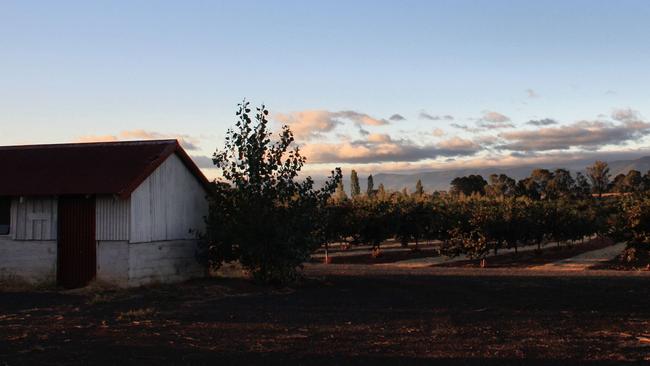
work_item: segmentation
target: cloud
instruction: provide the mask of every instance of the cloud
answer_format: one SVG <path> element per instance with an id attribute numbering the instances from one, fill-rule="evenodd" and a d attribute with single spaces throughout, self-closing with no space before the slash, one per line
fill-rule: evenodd
<path id="1" fill-rule="evenodd" d="M 609 89 L 610 90 L 606 90 L 604 94 L 607 95 L 616 95 L 617 93 L 616 91 Z"/>
<path id="2" fill-rule="evenodd" d="M 555 127 L 547 127 L 536 130 L 520 131 L 502 133 L 498 136 L 507 141 L 504 145 L 499 146 L 500 149 L 519 151 L 533 151 L 564 150 L 575 148 L 590 150 L 597 150 L 604 145 L 613 144 L 621 144 L 631 141 L 637 140 L 650 133 L 650 123 L 639 121 L 628 121 L 616 124 L 611 122 L 601 121 L 580 121 L 567 126 Z"/>
<path id="3" fill-rule="evenodd" d="M 447 140 L 441 142 L 437 144 L 438 148 L 439 148 L 451 151 L 478 151 L 481 147 L 476 143 L 470 140 L 465 139 L 458 137 L 454 137 Z"/>
<path id="4" fill-rule="evenodd" d="M 637 121 L 641 120 L 641 117 L 639 112 L 634 110 L 630 108 L 624 108 L 620 109 L 616 109 L 612 112 L 611 116 L 613 120 L 620 121 Z"/>
<path id="5" fill-rule="evenodd" d="M 311 139 L 323 133 L 332 131 L 338 125 L 342 123 L 333 116 L 331 112 L 324 110 L 308 110 L 304 111 L 292 112 L 287 114 L 277 113 L 274 118 L 284 124 L 289 126 L 296 137 L 302 139 Z"/>
<path id="6" fill-rule="evenodd" d="M 536 126 L 543 126 L 554 125 L 558 123 L 556 120 L 548 118 L 544 118 L 546 119 L 534 120 L 530 120 L 525 124 Z"/>
<path id="7" fill-rule="evenodd" d="M 534 99 L 535 98 L 539 98 L 540 96 L 535 90 L 528 88 L 530 89 L 526 89 L 525 92 L 528 98 Z"/>
<path id="8" fill-rule="evenodd" d="M 299 139 L 311 139 L 333 130 L 339 125 L 344 124 L 343 120 L 351 121 L 358 126 L 377 126 L 389 124 L 388 120 L 374 118 L 367 114 L 349 110 L 335 112 L 324 110 L 307 110 L 288 113 L 279 113 L 274 115 L 274 119 L 284 124 L 289 125 L 295 136 Z"/>
<path id="9" fill-rule="evenodd" d="M 376 134 L 369 134 L 367 137 L 367 141 L 373 143 L 385 143 L 390 142 L 392 141 L 391 137 L 387 134 L 378 134 L 374 133 Z"/>
<path id="10" fill-rule="evenodd" d="M 198 145 L 199 139 L 190 135 L 182 134 L 169 134 L 152 131 L 149 131 L 141 129 L 137 129 L 133 130 L 128 130 L 122 131 L 115 135 L 88 135 L 79 137 L 75 140 L 78 142 L 105 142 L 131 140 L 146 140 L 169 139 L 177 139 L 183 148 L 190 151 L 198 150 L 199 149 Z"/>
<path id="11" fill-rule="evenodd" d="M 509 117 L 497 112 L 491 111 L 486 111 L 481 118 L 477 121 L 477 125 L 482 128 L 487 129 L 496 129 L 513 128 L 514 126 L 510 121 Z"/>
<path id="12" fill-rule="evenodd" d="M 390 119 L 388 120 L 393 121 L 400 121 L 405 120 L 407 119 L 400 114 L 394 114 L 388 118 Z"/>
<path id="13" fill-rule="evenodd" d="M 500 123 L 509 122 L 510 118 L 500 113 L 492 111 L 485 111 L 481 119 L 482 120 L 487 122 L 496 123 Z"/>
<path id="14" fill-rule="evenodd" d="M 469 126 L 464 124 L 452 123 L 451 125 L 452 127 L 460 129 L 470 133 L 474 133 L 482 131 L 484 129 L 479 128 L 469 127 Z"/>
<path id="15" fill-rule="evenodd" d="M 433 130 L 432 134 L 437 137 L 441 137 L 441 136 L 445 135 L 445 131 L 439 128 L 437 128 Z"/>
<path id="16" fill-rule="evenodd" d="M 436 145 L 418 145 L 409 140 L 393 140 L 388 135 L 370 134 L 367 140 L 336 143 L 313 143 L 302 146 L 301 151 L 307 158 L 309 163 L 319 164 L 326 163 L 336 163 L 340 164 L 351 163 L 361 164 L 391 162 L 414 162 L 427 159 L 434 159 L 440 157 L 463 156 L 473 155 L 480 150 L 480 146 L 467 140 L 456 138 L 441 142 Z"/>
<path id="17" fill-rule="evenodd" d="M 422 110 L 419 114 L 419 118 L 421 119 L 425 119 L 434 121 L 443 120 L 454 120 L 454 117 L 450 115 L 432 115 L 427 113 L 423 111 Z"/>

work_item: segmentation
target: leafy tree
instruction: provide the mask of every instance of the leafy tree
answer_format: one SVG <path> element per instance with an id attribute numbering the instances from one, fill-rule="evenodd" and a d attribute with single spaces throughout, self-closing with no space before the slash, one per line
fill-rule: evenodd
<path id="1" fill-rule="evenodd" d="M 533 200 L 539 200 L 541 197 L 541 188 L 537 181 L 531 177 L 520 180 L 517 184 L 516 191 L 516 196 L 524 196 L 529 198 Z"/>
<path id="2" fill-rule="evenodd" d="M 548 186 L 553 178 L 553 173 L 546 169 L 534 169 L 531 173 L 530 177 L 536 182 L 539 188 L 540 199 L 545 199 L 549 198 L 549 191 Z"/>
<path id="3" fill-rule="evenodd" d="M 596 161 L 593 165 L 586 168 L 587 174 L 591 182 L 592 188 L 594 192 L 598 194 L 599 197 L 602 197 L 602 195 L 606 190 L 608 186 L 610 177 L 610 171 L 607 163 L 602 161 Z"/>
<path id="4" fill-rule="evenodd" d="M 344 189 L 343 182 L 339 181 L 336 186 L 335 191 L 333 195 L 333 199 L 338 202 L 342 202 L 347 200 L 348 198 L 346 193 Z"/>
<path id="5" fill-rule="evenodd" d="M 609 192 L 623 193 L 627 191 L 627 188 L 625 184 L 625 174 L 619 173 L 621 174 L 616 175 L 613 180 L 609 183 L 608 190 Z"/>
<path id="6" fill-rule="evenodd" d="M 451 187 L 452 193 L 459 194 L 461 193 L 467 196 L 477 193 L 481 195 L 485 193 L 485 187 L 487 183 L 481 175 L 470 175 L 465 177 L 458 177 L 453 179 L 451 183 Z"/>
<path id="7" fill-rule="evenodd" d="M 215 152 L 213 158 L 214 165 L 221 170 L 223 181 L 216 185 L 209 198 L 210 208 L 208 217 L 205 241 L 208 263 L 213 268 L 219 267 L 224 261 L 238 261 L 253 274 L 254 278 L 263 282 L 282 283 L 295 279 L 298 275 L 297 269 L 321 243 L 323 236 L 319 234 L 323 224 L 318 219 L 331 194 L 341 179 L 340 168 L 335 170 L 322 189 L 313 189 L 314 181 L 308 177 L 300 182 L 297 177 L 306 160 L 297 147 L 293 145 L 294 137 L 288 126 L 284 126 L 274 142 L 272 133 L 268 131 L 268 110 L 262 105 L 253 113 L 247 101 L 240 104 L 236 114 L 238 118 L 234 128 L 227 131 L 224 148 Z"/>
<path id="8" fill-rule="evenodd" d="M 372 197 L 374 194 L 374 182 L 372 174 L 368 176 L 367 181 L 367 188 L 366 193 L 368 197 Z"/>
<path id="9" fill-rule="evenodd" d="M 624 181 L 627 192 L 639 192 L 643 190 L 643 178 L 640 172 L 636 170 L 630 170 L 626 176 Z"/>
<path id="10" fill-rule="evenodd" d="M 361 192 L 358 176 L 356 171 L 352 169 L 351 174 L 351 197 L 354 198 L 359 196 Z"/>
<path id="11" fill-rule="evenodd" d="M 424 195 L 424 191 L 422 183 L 420 179 L 419 178 L 416 184 L 415 193 L 415 194 L 417 197 L 421 197 Z"/>
<path id="12" fill-rule="evenodd" d="M 386 190 L 385 189 L 383 183 L 380 183 L 378 187 L 377 193 L 376 196 L 379 200 L 385 200 L 387 196 Z"/>
<path id="13" fill-rule="evenodd" d="M 556 199 L 559 198 L 567 198 L 571 196 L 574 191 L 575 181 L 568 170 L 564 169 L 556 169 L 551 176 L 551 178 L 547 185 L 547 192 L 550 198 Z"/>
<path id="14" fill-rule="evenodd" d="M 504 174 L 491 174 L 488 178 L 489 183 L 485 188 L 486 194 L 493 197 L 505 196 L 509 197 L 515 195 L 517 186 L 515 180 L 511 178 Z"/>
<path id="15" fill-rule="evenodd" d="M 591 190 L 591 186 L 589 182 L 585 176 L 581 172 L 577 172 L 576 176 L 574 188 L 574 195 L 579 198 L 585 198 L 590 196 Z"/>

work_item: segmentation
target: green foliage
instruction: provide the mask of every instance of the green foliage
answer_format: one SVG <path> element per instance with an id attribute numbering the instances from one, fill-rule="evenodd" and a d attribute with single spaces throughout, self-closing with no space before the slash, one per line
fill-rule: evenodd
<path id="1" fill-rule="evenodd" d="M 351 174 L 351 197 L 353 198 L 358 197 L 361 193 L 361 191 L 358 176 L 356 171 L 352 169 Z"/>
<path id="2" fill-rule="evenodd" d="M 609 183 L 610 176 L 609 168 L 607 163 L 602 161 L 596 161 L 593 165 L 587 168 L 587 175 L 591 182 L 593 188 L 593 192 L 598 194 L 600 197 L 605 192 L 607 188 Z"/>
<path id="3" fill-rule="evenodd" d="M 238 118 L 234 129 L 227 130 L 224 148 L 215 152 L 213 162 L 221 171 L 223 181 L 216 184 L 209 198 L 210 207 L 205 242 L 208 261 L 212 267 L 218 267 L 225 261 L 238 261 L 260 281 L 281 283 L 293 280 L 297 275 L 297 269 L 328 236 L 320 219 L 325 205 L 341 178 L 340 168 L 334 171 L 323 189 L 315 189 L 313 180 L 309 177 L 298 181 L 298 175 L 306 160 L 301 154 L 298 147 L 293 145 L 293 135 L 287 126 L 283 126 L 274 142 L 268 128 L 268 112 L 264 106 L 257 109 L 253 116 L 248 102 L 242 102 L 236 114 Z"/>
<path id="4" fill-rule="evenodd" d="M 474 194 L 484 194 L 487 183 L 481 175 L 470 175 L 466 177 L 458 177 L 453 179 L 451 183 L 451 189 L 452 193 L 457 194 L 463 194 L 467 196 Z"/>
<path id="5" fill-rule="evenodd" d="M 367 179 L 367 186 L 366 195 L 370 197 L 374 195 L 374 183 L 373 176 L 371 175 L 369 175 Z"/>

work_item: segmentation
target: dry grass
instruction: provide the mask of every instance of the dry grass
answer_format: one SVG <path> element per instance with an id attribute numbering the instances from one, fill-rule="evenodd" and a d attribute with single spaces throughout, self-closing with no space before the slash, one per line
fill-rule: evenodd
<path id="1" fill-rule="evenodd" d="M 120 312 L 116 319 L 119 321 L 128 321 L 139 320 L 149 318 L 156 314 L 155 309 L 151 308 L 144 308 L 140 309 L 132 309 L 125 312 Z"/>

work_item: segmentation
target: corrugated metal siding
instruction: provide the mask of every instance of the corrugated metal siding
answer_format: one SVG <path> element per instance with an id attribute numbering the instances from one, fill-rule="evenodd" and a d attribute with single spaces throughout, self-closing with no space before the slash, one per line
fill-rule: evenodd
<path id="1" fill-rule="evenodd" d="M 130 239 L 132 243 L 171 240 L 193 239 L 196 235 L 189 230 L 202 231 L 204 227 L 204 216 L 207 215 L 208 207 L 204 188 L 176 155 L 172 155 L 149 176 L 133 193 L 131 197 L 131 216 Z"/>
<path id="2" fill-rule="evenodd" d="M 109 196 L 100 196 L 96 198 L 96 240 L 109 241 L 124 241 L 129 239 L 129 225 L 130 199 L 125 200 Z"/>
<path id="3" fill-rule="evenodd" d="M 22 201 L 15 199 L 15 234 L 11 235 L 17 240 L 56 240 L 57 236 L 57 200 L 54 198 L 32 198 L 26 197 Z"/>

